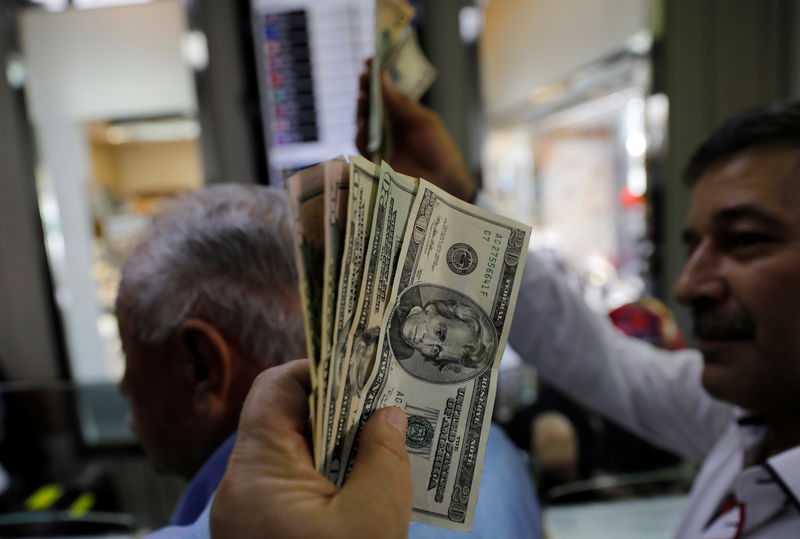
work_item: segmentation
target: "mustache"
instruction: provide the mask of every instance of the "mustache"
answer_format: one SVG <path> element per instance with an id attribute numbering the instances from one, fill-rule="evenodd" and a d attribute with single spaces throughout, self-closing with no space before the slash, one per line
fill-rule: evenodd
<path id="1" fill-rule="evenodd" d="M 724 315 L 710 310 L 700 309 L 693 309 L 693 332 L 696 337 L 705 340 L 751 340 L 756 338 L 756 325 L 749 313 L 742 313 L 734 316 Z"/>

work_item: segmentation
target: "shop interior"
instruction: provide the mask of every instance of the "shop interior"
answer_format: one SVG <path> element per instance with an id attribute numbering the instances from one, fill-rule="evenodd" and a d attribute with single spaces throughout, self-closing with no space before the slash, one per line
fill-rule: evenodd
<path id="1" fill-rule="evenodd" d="M 374 49 L 374 1 L 354 0 L 5 0 L 0 8 L 0 55 L 5 69 L 0 85 L 0 228 L 0 447 L 0 536 L 139 536 L 165 525 L 186 483 L 154 472 L 126 421 L 127 403 L 117 389 L 126 365 L 113 308 L 123 261 L 154 215 L 176 196 L 220 182 L 282 186 L 291 172 L 339 155 L 355 155 L 357 81 Z M 531 249 L 553 264 L 600 315 L 621 317 L 640 308 L 660 326 L 660 346 L 673 349 L 692 345 L 687 313 L 670 295 L 684 259 L 679 230 L 690 199 L 680 171 L 695 144 L 720 120 L 748 105 L 800 95 L 800 2 L 765 1 L 609 0 L 596 1 L 412 0 L 420 45 L 439 75 L 421 102 L 439 113 L 487 197 L 499 212 L 533 226 Z M 590 537 L 670 537 L 697 467 L 642 441 L 576 404 L 539 380 L 536 371 L 509 349 L 501 365 L 494 417 L 522 452 L 536 486 L 548 538 L 559 539 Z M 553 457 L 533 435 L 543 415 L 568 431 L 568 444 Z"/>

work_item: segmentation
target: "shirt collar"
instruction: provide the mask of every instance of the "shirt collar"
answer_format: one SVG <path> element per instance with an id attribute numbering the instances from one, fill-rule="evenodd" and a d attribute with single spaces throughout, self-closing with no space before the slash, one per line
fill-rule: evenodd
<path id="1" fill-rule="evenodd" d="M 171 518 L 171 524 L 182 526 L 192 524 L 202 513 L 211 498 L 223 476 L 225 470 L 236 439 L 236 432 L 220 445 L 194 476 L 178 502 Z"/>
<path id="2" fill-rule="evenodd" d="M 793 503 L 800 511 L 800 445 L 767 459 L 763 464 Z M 766 434 L 766 420 L 763 415 L 740 407 L 734 407 L 734 417 L 745 442 L 745 450 L 752 449 L 756 443 L 762 443 Z"/>
<path id="3" fill-rule="evenodd" d="M 769 470 L 798 510 L 800 510 L 800 445 L 768 458 L 764 465 Z"/>

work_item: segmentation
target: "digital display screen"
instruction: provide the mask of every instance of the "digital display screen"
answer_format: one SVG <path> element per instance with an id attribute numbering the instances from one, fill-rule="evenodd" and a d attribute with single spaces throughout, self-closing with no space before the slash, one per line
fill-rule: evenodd
<path id="1" fill-rule="evenodd" d="M 359 75 L 365 67 L 364 62 L 374 51 L 374 0 L 328 0 L 324 1 L 253 0 L 254 31 L 260 96 L 271 185 L 282 185 L 286 177 L 298 169 L 341 155 L 355 154 L 356 108 Z"/>
<path id="2" fill-rule="evenodd" d="M 266 62 L 266 91 L 269 99 L 270 121 L 270 142 L 273 147 L 285 146 L 294 143 L 318 140 L 317 112 L 315 104 L 313 72 L 312 74 L 307 14 L 304 9 L 263 15 L 263 51 Z"/>

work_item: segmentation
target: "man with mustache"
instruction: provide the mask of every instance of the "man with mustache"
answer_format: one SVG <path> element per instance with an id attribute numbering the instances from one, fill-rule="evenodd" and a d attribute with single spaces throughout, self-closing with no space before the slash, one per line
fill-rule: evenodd
<path id="1" fill-rule="evenodd" d="M 702 464 L 675 537 L 721 538 L 744 537 L 775 538 L 800 537 L 800 215 L 800 100 L 746 111 L 718 127 L 694 153 L 686 170 L 686 180 L 694 187 L 683 236 L 689 257 L 674 291 L 677 299 L 691 308 L 699 350 L 668 352 L 629 338 L 616 331 L 607 320 L 593 314 L 569 286 L 532 255 L 528 261 L 509 342 L 522 358 L 535 364 L 540 374 L 558 388 L 650 441 Z M 477 193 L 458 151 L 435 113 L 400 96 L 384 78 L 383 91 L 396 151 L 388 161 L 396 171 L 426 177 L 469 201 Z M 362 84 L 358 144 L 364 141 L 366 87 Z"/>

